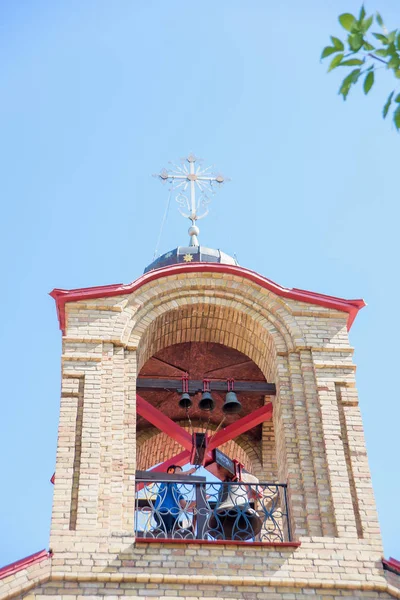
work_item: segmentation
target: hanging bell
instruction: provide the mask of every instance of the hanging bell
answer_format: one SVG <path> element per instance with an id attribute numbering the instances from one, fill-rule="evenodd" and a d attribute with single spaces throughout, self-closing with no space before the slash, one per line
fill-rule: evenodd
<path id="1" fill-rule="evenodd" d="M 192 401 L 189 394 L 186 392 L 183 392 L 179 401 L 179 406 L 181 409 L 188 410 L 192 405 Z"/>
<path id="2" fill-rule="evenodd" d="M 209 412 L 213 411 L 215 407 L 215 403 L 209 391 L 205 391 L 202 393 L 202 397 L 198 405 L 199 409 L 203 411 L 209 411 Z"/>
<path id="3" fill-rule="evenodd" d="M 237 397 L 236 393 L 233 391 L 228 391 L 226 395 L 224 403 L 222 409 L 225 415 L 236 414 L 241 411 L 242 407 L 240 402 Z"/>

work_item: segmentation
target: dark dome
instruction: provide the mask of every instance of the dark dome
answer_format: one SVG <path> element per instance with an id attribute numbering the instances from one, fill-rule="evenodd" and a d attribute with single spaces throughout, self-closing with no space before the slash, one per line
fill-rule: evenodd
<path id="1" fill-rule="evenodd" d="M 171 265 L 183 263 L 186 264 L 203 262 L 201 263 L 217 263 L 234 265 L 238 264 L 236 259 L 219 250 L 209 248 L 202 246 L 194 246 L 184 247 L 180 246 L 162 255 L 145 268 L 144 273 L 157 269 Z"/>

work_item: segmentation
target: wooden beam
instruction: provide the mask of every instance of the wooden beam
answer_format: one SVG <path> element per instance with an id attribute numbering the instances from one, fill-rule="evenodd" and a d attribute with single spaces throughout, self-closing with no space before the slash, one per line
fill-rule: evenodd
<path id="1" fill-rule="evenodd" d="M 216 433 L 212 438 L 207 448 L 209 452 L 221 445 L 231 440 L 259 424 L 272 418 L 273 407 L 271 402 L 256 410 Z"/>
<path id="2" fill-rule="evenodd" d="M 146 377 L 138 377 L 136 386 L 138 390 L 147 390 L 162 389 L 170 391 L 182 392 L 182 382 L 180 378 L 170 379 Z M 234 392 L 241 392 L 268 395 L 276 395 L 276 388 L 275 384 L 259 381 L 234 381 Z M 210 385 L 211 391 L 227 391 L 227 380 L 216 380 L 210 379 Z M 189 380 L 189 394 L 201 392 L 203 388 L 203 380 Z"/>

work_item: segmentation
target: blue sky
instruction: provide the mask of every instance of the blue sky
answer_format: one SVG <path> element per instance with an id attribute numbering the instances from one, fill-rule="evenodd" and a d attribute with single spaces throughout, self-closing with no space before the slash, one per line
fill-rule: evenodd
<path id="1" fill-rule="evenodd" d="M 363 419 L 386 556 L 400 557 L 400 528 L 397 508 L 400 489 L 398 470 L 400 406 L 398 400 L 399 296 L 398 191 L 400 138 L 389 121 L 381 120 L 381 108 L 394 82 L 383 70 L 367 99 L 356 88 L 345 103 L 337 96 L 341 73 L 328 74 L 318 59 L 331 34 L 341 34 L 336 15 L 360 9 L 355 0 L 284 2 L 223 0 L 203 2 L 118 0 L 24 1 L 4 0 L 0 6 L 0 127 L 0 150 L 2 211 L 0 245 L 2 283 L 1 314 L 2 417 L 0 423 L 0 448 L 2 460 L 2 492 L 0 496 L 0 566 L 48 546 L 52 491 L 49 479 L 54 470 L 60 386 L 60 335 L 53 301 L 47 294 L 55 287 L 74 288 L 135 280 L 152 260 L 168 192 L 150 175 L 192 150 L 232 179 L 212 202 L 210 216 L 201 223 L 201 243 L 236 254 L 240 264 L 286 286 L 368 301 L 351 330 Z M 160 253 L 187 242 L 187 224 L 172 205 L 160 245 Z M 367 12 L 378 8 L 391 29 L 399 26 L 398 1 L 381 0 L 367 5 Z"/>

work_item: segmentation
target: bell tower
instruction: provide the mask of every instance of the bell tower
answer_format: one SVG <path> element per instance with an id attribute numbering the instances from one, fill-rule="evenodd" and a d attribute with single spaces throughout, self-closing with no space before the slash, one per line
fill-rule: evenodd
<path id="1" fill-rule="evenodd" d="M 50 544 L 51 553 L 34 566 L 27 566 L 24 583 L 17 588 L 10 579 L 6 597 L 65 598 L 131 597 L 288 599 L 293 598 L 400 598 L 398 578 L 383 571 L 380 531 L 366 453 L 349 330 L 364 303 L 281 286 L 242 266 L 226 253 L 200 245 L 197 221 L 205 215 L 213 192 L 227 180 L 207 169 L 191 154 L 180 165 L 158 175 L 176 197 L 181 213 L 190 220 L 189 245 L 176 248 L 155 259 L 134 283 L 70 290 L 53 289 L 62 336 L 62 388 Z"/>

